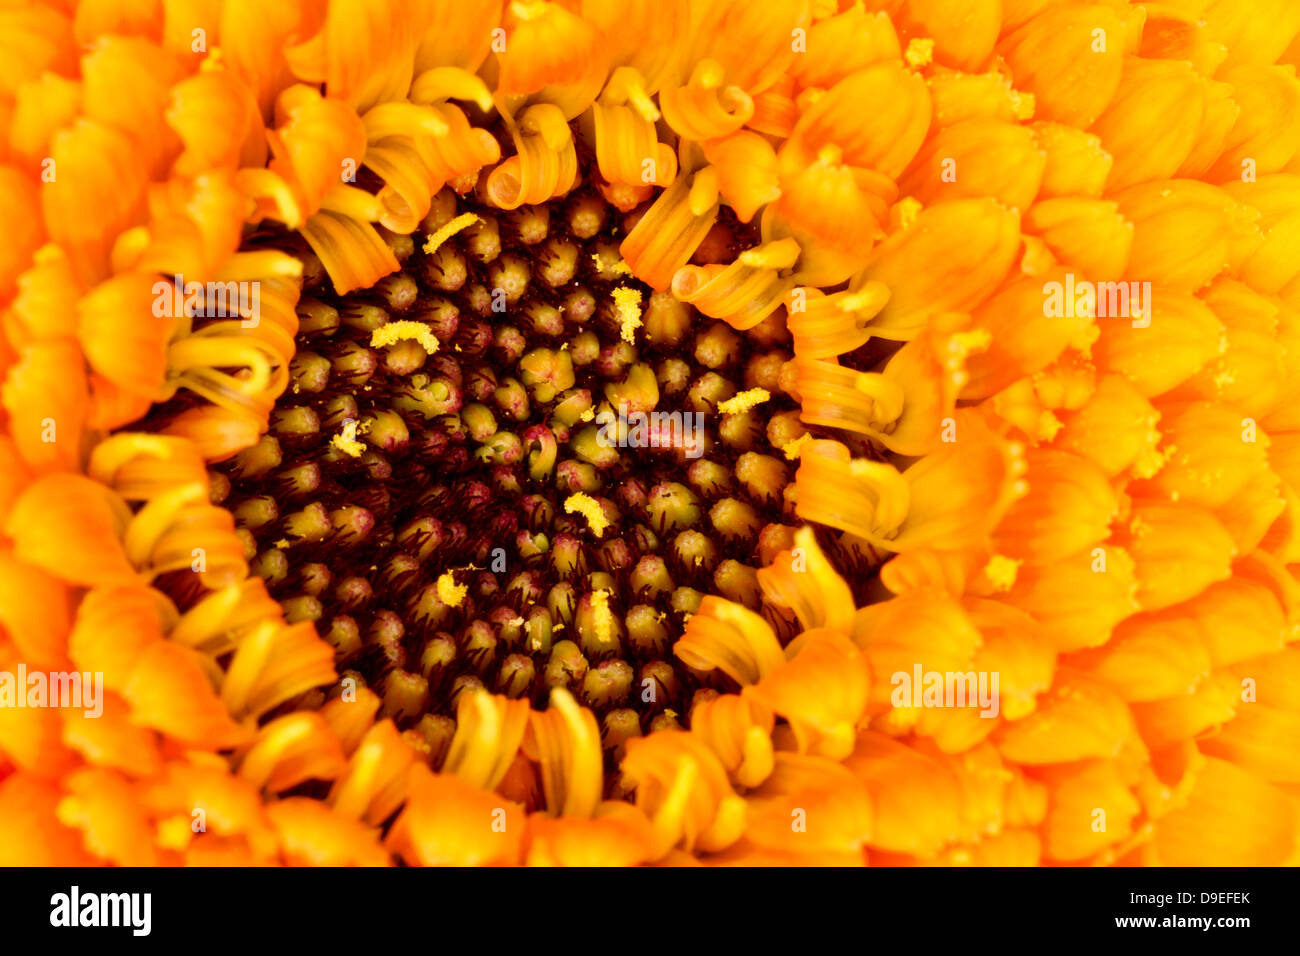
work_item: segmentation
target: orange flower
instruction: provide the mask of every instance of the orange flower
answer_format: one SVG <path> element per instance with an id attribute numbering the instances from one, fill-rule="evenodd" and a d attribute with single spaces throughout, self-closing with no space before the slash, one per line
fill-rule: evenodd
<path id="1" fill-rule="evenodd" d="M 1132 7 L 1119 2 L 608 0 L 415 5 L 393 0 L 66 5 L 27 1 L 0 12 L 0 207 L 11 232 L 0 253 L 0 865 L 243 865 L 1033 864 L 1274 865 L 1300 862 L 1300 405 L 1299 13 L 1285 0 Z"/>

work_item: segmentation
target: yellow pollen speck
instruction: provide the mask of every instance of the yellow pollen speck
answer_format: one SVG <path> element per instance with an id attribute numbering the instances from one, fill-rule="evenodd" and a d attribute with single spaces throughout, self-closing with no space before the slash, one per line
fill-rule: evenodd
<path id="1" fill-rule="evenodd" d="M 788 460 L 795 460 L 799 458 L 804 445 L 813 440 L 813 436 L 809 433 L 805 434 L 785 444 L 781 449 Z"/>
<path id="2" fill-rule="evenodd" d="M 949 341 L 949 350 L 963 358 L 973 352 L 983 352 L 991 343 L 991 335 L 987 329 L 976 329 L 963 332 L 959 332 L 952 335 Z"/>
<path id="3" fill-rule="evenodd" d="M 613 262 L 599 253 L 593 253 L 592 258 L 599 273 L 603 276 L 623 276 L 632 274 L 631 268 L 624 260 L 620 258 Z"/>
<path id="4" fill-rule="evenodd" d="M 1146 444 L 1131 467 L 1132 473 L 1139 478 L 1149 479 L 1155 476 L 1165 465 L 1173 450 L 1162 451 L 1158 448 L 1161 437 L 1160 433 L 1153 427 L 1148 434 Z"/>
<path id="5" fill-rule="evenodd" d="M 278 549 L 286 549 L 292 546 L 292 542 L 285 538 L 281 538 L 274 542 L 274 547 Z"/>
<path id="6" fill-rule="evenodd" d="M 609 591 L 599 590 L 592 593 L 592 605 L 594 617 L 594 624 L 597 642 L 601 644 L 608 644 L 613 640 L 614 622 L 613 614 L 608 605 Z"/>
<path id="7" fill-rule="evenodd" d="M 913 69 L 918 69 L 927 65 L 932 62 L 935 42 L 932 38 L 914 38 L 909 42 L 904 55 L 907 62 Z"/>
<path id="8" fill-rule="evenodd" d="M 432 254 L 450 237 L 470 226 L 481 221 L 480 217 L 472 213 L 465 213 L 454 218 L 445 224 L 427 238 L 423 246 L 423 251 L 427 254 Z"/>
<path id="9" fill-rule="evenodd" d="M 756 387 L 740 393 L 718 404 L 717 409 L 720 414 L 737 414 L 742 413 L 770 399 L 771 395 L 768 391 L 760 387 Z"/>
<path id="10" fill-rule="evenodd" d="M 612 294 L 619 316 L 622 340 L 630 344 L 635 344 L 635 330 L 642 326 L 640 305 L 641 301 L 641 294 L 639 290 L 626 287 L 620 287 L 613 290 Z"/>
<path id="11" fill-rule="evenodd" d="M 595 418 L 595 413 L 593 409 L 587 406 L 580 414 L 580 419 L 587 422 L 591 421 Z"/>
<path id="12" fill-rule="evenodd" d="M 334 437 L 331 444 L 349 456 L 356 458 L 361 456 L 365 449 L 365 444 L 357 439 L 359 422 L 349 419 L 343 423 L 343 428 L 341 434 Z"/>
<path id="13" fill-rule="evenodd" d="M 467 585 L 457 584 L 451 572 L 445 572 L 436 580 L 436 588 L 439 599 L 445 604 L 451 607 L 459 607 L 468 593 Z"/>
<path id="14" fill-rule="evenodd" d="M 897 217 L 897 225 L 900 230 L 906 230 L 914 223 L 923 207 L 922 203 L 913 197 L 904 197 L 895 204 L 891 211 L 891 215 Z"/>
<path id="15" fill-rule="evenodd" d="M 413 320 L 400 320 L 389 322 L 373 330 L 369 345 L 373 348 L 391 346 L 402 340 L 413 340 L 422 346 L 429 355 L 433 355 L 438 349 L 440 343 L 427 324 Z"/>
<path id="16" fill-rule="evenodd" d="M 983 569 L 984 574 L 988 579 L 996 591 L 1007 591 L 1014 585 L 1021 562 L 1001 555 L 993 555 Z"/>
<path id="17" fill-rule="evenodd" d="M 1013 90 L 1010 94 L 1013 112 L 1017 119 L 1027 120 L 1033 117 L 1036 107 L 1036 101 L 1034 95 Z"/>
<path id="18" fill-rule="evenodd" d="M 1056 415 L 1050 411 L 1043 411 L 1039 416 L 1037 424 L 1037 438 L 1042 441 L 1051 441 L 1064 425 Z"/>
<path id="19" fill-rule="evenodd" d="M 584 493 L 578 492 L 568 497 L 565 502 L 565 513 L 580 513 L 585 517 L 591 530 L 597 538 L 602 537 L 605 529 L 609 523 L 599 503 L 595 499 Z"/>

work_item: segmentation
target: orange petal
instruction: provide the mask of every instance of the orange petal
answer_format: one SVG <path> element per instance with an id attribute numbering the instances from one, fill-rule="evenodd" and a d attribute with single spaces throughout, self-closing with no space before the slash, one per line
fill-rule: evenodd
<path id="1" fill-rule="evenodd" d="M 899 182 L 900 193 L 914 197 L 926 205 L 943 200 L 989 196 L 1008 208 L 1027 210 L 1037 194 L 1046 164 L 1046 154 L 1039 146 L 1031 128 L 995 119 L 971 119 L 943 128 L 928 140 Z"/>
<path id="2" fill-rule="evenodd" d="M 44 668 L 57 670 L 67 662 L 71 593 L 60 580 L 5 553 L 0 553 L 0 620 L 22 656 L 30 663 Z"/>
<path id="3" fill-rule="evenodd" d="M 31 343 L 20 351 L 18 362 L 11 367 L 0 389 L 0 399 L 9 416 L 9 427 L 15 444 L 24 461 L 36 472 L 75 470 L 81 458 L 82 433 L 88 402 L 81 350 L 70 340 Z"/>
<path id="4" fill-rule="evenodd" d="M 410 864 L 428 866 L 462 866 L 515 864 L 519 859 L 526 826 L 524 817 L 518 806 L 496 794 L 476 789 L 453 775 L 435 775 L 418 763 L 411 771 L 406 806 L 385 841 L 388 848 Z"/>
<path id="5" fill-rule="evenodd" d="M 19 558 L 71 582 L 88 586 L 132 582 L 137 574 L 127 560 L 121 544 L 126 521 L 125 505 L 100 485 L 80 475 L 58 474 L 45 477 L 32 484 L 15 504 L 8 523 L 8 530 L 15 543 L 15 553 Z"/>
<path id="6" fill-rule="evenodd" d="M 244 733 L 231 719 L 214 690 L 198 653 L 165 641 L 150 644 L 141 655 L 123 695 L 130 704 L 134 721 L 187 744 L 218 749 L 233 746 L 242 740 Z"/>
<path id="7" fill-rule="evenodd" d="M 1296 845 L 1297 825 L 1295 806 L 1284 794 L 1249 772 L 1223 760 L 1211 758 L 1198 776 L 1187 806 L 1169 814 L 1157 822 L 1154 843 L 1161 864 L 1176 866 L 1276 866 L 1287 860 Z"/>
<path id="8" fill-rule="evenodd" d="M 1125 278 L 1167 285 L 1173 290 L 1193 292 L 1200 288 L 1229 266 L 1229 243 L 1252 228 L 1251 221 L 1257 214 L 1239 205 L 1227 191 L 1205 183 L 1182 179 L 1145 182 L 1114 194 L 1120 213 L 1135 229 L 1133 248 Z"/>
<path id="9" fill-rule="evenodd" d="M 940 203 L 922 211 L 912 225 L 893 234 L 875 250 L 862 276 L 867 280 L 884 282 L 890 289 L 890 298 L 875 323 L 890 328 L 890 338 L 912 338 L 929 317 L 947 311 L 967 311 L 987 297 L 1007 274 L 1020 248 L 1019 215 L 991 199 L 966 199 Z"/>
<path id="10" fill-rule="evenodd" d="M 1093 357 L 1100 370 L 1120 373 L 1143 395 L 1149 397 L 1167 392 L 1195 374 L 1220 353 L 1224 326 L 1201 300 L 1189 295 L 1162 289 L 1152 293 L 1150 324 L 1145 327 L 1134 325 L 1130 318 L 1108 317 L 1096 320 L 1102 332 L 1093 347 Z"/>
<path id="11" fill-rule="evenodd" d="M 60 801 L 57 812 L 61 822 L 82 832 L 86 848 L 102 859 L 121 866 L 156 866 L 160 862 L 153 841 L 152 826 L 132 785 L 116 772 L 100 769 L 86 769 L 73 774 L 63 784 L 69 794 Z"/>
<path id="12" fill-rule="evenodd" d="M 1046 165 L 1043 174 L 1040 195 L 1043 199 L 1070 197 L 1100 198 L 1113 164 L 1113 157 L 1102 148 L 1100 138 L 1065 124 L 1038 122 L 1032 125 L 1036 140 L 1046 154 Z"/>
<path id="13" fill-rule="evenodd" d="M 998 43 L 998 53 L 1005 58 L 1019 86 L 1035 95 L 1039 118 L 1085 129 L 1093 123 L 1112 99 L 1120 83 L 1125 39 L 1124 27 L 1115 9 L 1097 4 L 1078 4 L 1052 7 L 1043 11 Z"/>
<path id="14" fill-rule="evenodd" d="M 1090 461 L 1069 453 L 1037 448 L 1029 452 L 1026 459 L 1028 467 L 1025 477 L 1029 487 L 1028 493 L 1012 506 L 998 529 L 999 551 L 1014 558 L 1022 558 L 1030 564 L 1050 564 L 1100 543 L 1107 538 L 1110 524 L 1118 512 L 1118 500 L 1104 473 Z"/>
<path id="15" fill-rule="evenodd" d="M 141 585 L 96 588 L 85 595 L 77 609 L 76 621 L 68 641 L 68 654 L 79 669 L 103 674 L 106 688 L 120 692 L 128 686 L 136 666 L 144 652 L 163 637 L 164 599 L 161 594 Z"/>
<path id="16" fill-rule="evenodd" d="M 1074 555 L 1049 565 L 1023 567 L 1018 571 L 1015 584 L 1005 597 L 1006 601 L 1030 613 L 1045 626 L 1045 633 L 1061 653 L 1103 644 L 1116 624 L 1139 609 L 1134 561 L 1121 547 L 1108 545 Z"/>
<path id="17" fill-rule="evenodd" d="M 1145 610 L 1155 610 L 1175 604 L 1195 596 L 1211 584 L 1229 578 L 1236 547 L 1231 537 L 1210 512 L 1190 505 L 1143 500 L 1135 504 L 1126 534 L 1116 534 L 1116 542 L 1133 554 L 1139 586 L 1137 598 Z"/>
<path id="18" fill-rule="evenodd" d="M 33 866 L 88 866 L 95 862 L 83 847 L 81 834 L 59 822 L 56 810 L 60 797 L 59 788 L 20 771 L 0 781 L 0 865 L 8 867 Z"/>
<path id="19" fill-rule="evenodd" d="M 337 814 L 317 800 L 305 798 L 290 798 L 267 806 L 267 817 L 278 836 L 281 852 L 286 863 L 292 866 L 388 866 L 388 854 L 379 843 L 377 833 L 359 822 Z"/>
<path id="20" fill-rule="evenodd" d="M 842 760 L 853 750 L 856 724 L 866 708 L 869 682 L 866 659 L 852 641 L 838 632 L 827 629 L 805 630 L 787 649 L 788 660 L 743 692 L 787 719 L 793 730 L 801 752 Z"/>
<path id="21" fill-rule="evenodd" d="M 874 65 L 851 75 L 839 82 L 804 111 L 791 137 L 792 142 L 802 142 L 813 155 L 827 145 L 838 146 L 847 164 L 878 171 L 891 178 L 897 178 L 913 159 L 925 138 L 931 118 L 930 96 L 923 80 L 895 60 Z M 882 108 L 864 117 L 860 105 L 865 102 L 879 103 Z"/>
<path id="22" fill-rule="evenodd" d="M 882 850 L 925 856 L 935 853 L 954 837 L 960 826 L 960 792 L 956 776 L 944 762 L 878 733 L 867 732 L 860 735 L 854 752 L 843 764 L 866 785 L 871 796 L 874 820 L 869 845 Z"/>
<path id="23" fill-rule="evenodd" d="M 1124 73 L 1114 99 L 1090 130 L 1100 137 L 1103 147 L 1115 160 L 1107 184 L 1108 191 L 1114 192 L 1136 183 L 1165 179 L 1175 174 L 1189 154 L 1200 132 L 1206 108 L 1207 82 L 1186 62 L 1131 57 L 1126 60 Z"/>
<path id="24" fill-rule="evenodd" d="M 1128 708 L 1120 697 L 1101 683 L 1078 676 L 1061 673 L 1051 691 L 1041 699 L 1037 710 L 1022 720 L 1004 725 L 998 735 L 998 747 L 1004 757 L 1019 764 L 1060 764 L 1096 757 L 1114 757 L 1125 744 L 1136 740 L 1136 729 Z"/>

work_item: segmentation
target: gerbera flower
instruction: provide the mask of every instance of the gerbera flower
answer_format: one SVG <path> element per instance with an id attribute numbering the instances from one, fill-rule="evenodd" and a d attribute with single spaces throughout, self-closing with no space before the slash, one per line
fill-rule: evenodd
<path id="1" fill-rule="evenodd" d="M 1145 4 L 1028 0 L 408 2 L 27 3 L 0 8 L 0 405 L 0 864 L 241 864 L 1275 864 L 1296 862 L 1300 783 L 1300 319 L 1300 9 L 1285 0 Z"/>

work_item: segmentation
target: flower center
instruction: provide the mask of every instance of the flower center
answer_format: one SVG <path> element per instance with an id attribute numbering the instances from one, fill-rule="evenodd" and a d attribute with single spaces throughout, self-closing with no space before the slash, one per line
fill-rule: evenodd
<path id="1" fill-rule="evenodd" d="M 617 250 L 629 222 L 591 191 L 579 191 L 561 202 L 506 213 L 444 190 L 418 232 L 389 238 L 403 268 L 366 291 L 338 297 L 308 256 L 292 378 L 260 443 L 213 469 L 214 493 L 235 516 L 255 569 L 292 621 L 310 619 L 337 650 L 339 669 L 382 695 L 385 715 L 433 738 L 466 688 L 477 686 L 544 706 L 551 687 L 566 686 L 621 736 L 676 725 L 698 692 L 730 689 L 724 676 L 694 672 L 672 654 L 672 645 L 705 593 L 716 593 L 759 609 L 755 569 L 794 511 L 785 491 L 794 467 L 781 450 L 801 432 L 794 403 L 776 386 L 780 368 L 789 359 L 783 326 L 771 320 L 741 334 L 632 279 Z M 702 248 L 733 258 L 739 225 L 720 225 Z"/>

